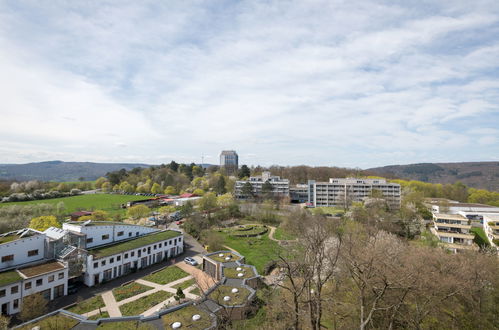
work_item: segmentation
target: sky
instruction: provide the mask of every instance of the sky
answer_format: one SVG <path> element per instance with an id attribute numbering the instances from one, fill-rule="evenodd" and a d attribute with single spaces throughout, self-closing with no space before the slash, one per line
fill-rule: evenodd
<path id="1" fill-rule="evenodd" d="M 107 162 L 167 163 L 171 161 L 217 164 L 220 150 L 233 149 L 239 153 L 240 164 L 333 166 L 366 168 L 385 165 L 430 162 L 499 161 L 499 0 L 470 0 L 338 1 L 334 0 L 262 1 L 134 1 L 42 1 L 0 0 L 0 163 L 22 163 L 53 160 Z"/>

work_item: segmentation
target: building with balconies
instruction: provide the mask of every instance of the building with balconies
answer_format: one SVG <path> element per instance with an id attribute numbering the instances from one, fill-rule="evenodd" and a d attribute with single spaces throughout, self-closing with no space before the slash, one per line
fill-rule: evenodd
<path id="1" fill-rule="evenodd" d="M 234 191 L 235 197 L 239 199 L 244 199 L 252 197 L 261 197 L 265 192 L 265 185 L 269 185 L 269 189 L 268 193 L 273 197 L 280 198 L 289 196 L 289 179 L 282 179 L 278 176 L 272 176 L 270 172 L 266 171 L 260 176 L 254 176 L 249 178 L 249 180 L 240 181 L 236 181 Z M 252 185 L 251 186 L 252 196 L 247 196 L 245 193 L 244 186 L 248 184 Z"/>
<path id="2" fill-rule="evenodd" d="M 473 244 L 474 235 L 470 231 L 471 225 L 466 217 L 458 214 L 445 214 L 433 213 L 433 223 L 431 229 L 432 233 L 437 236 L 439 240 L 443 243 L 446 248 L 453 252 L 458 252 L 464 250 L 476 250 L 477 246 Z"/>

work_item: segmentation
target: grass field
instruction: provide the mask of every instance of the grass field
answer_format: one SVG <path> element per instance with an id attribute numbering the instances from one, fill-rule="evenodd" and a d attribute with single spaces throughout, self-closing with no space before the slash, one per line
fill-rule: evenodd
<path id="1" fill-rule="evenodd" d="M 118 322 L 102 323 L 99 325 L 97 329 L 118 330 L 155 330 L 157 329 L 154 325 L 146 323 L 142 323 L 138 321 L 121 321 L 123 322 Z"/>
<path id="2" fill-rule="evenodd" d="M 13 205 L 46 204 L 57 204 L 60 202 L 64 202 L 67 214 L 80 210 L 93 210 L 97 209 L 106 211 L 112 214 L 125 212 L 126 211 L 119 206 L 129 201 L 140 200 L 151 198 L 145 196 L 125 195 L 103 194 L 91 194 L 87 195 L 83 195 L 49 199 L 32 201 L 18 202 L 0 203 L 0 207 L 3 207 Z"/>
<path id="3" fill-rule="evenodd" d="M 184 290 L 192 285 L 196 284 L 196 281 L 193 279 L 189 279 L 191 280 L 188 280 L 173 286 L 173 288 L 177 289 L 180 288 L 183 290 Z"/>
<path id="4" fill-rule="evenodd" d="M 286 231 L 280 227 L 277 227 L 274 233 L 274 238 L 278 240 L 293 240 L 297 238 L 292 234 Z"/>
<path id="5" fill-rule="evenodd" d="M 88 319 L 93 320 L 97 320 L 101 318 L 108 318 L 110 317 L 108 312 L 107 311 L 103 311 L 101 314 L 97 314 L 90 317 L 88 317 Z"/>
<path id="6" fill-rule="evenodd" d="M 80 322 L 72 318 L 68 317 L 61 314 L 56 314 L 58 315 L 51 316 L 43 319 L 37 322 L 32 323 L 18 329 L 25 330 L 30 330 L 39 327 L 39 329 L 70 329 Z"/>
<path id="7" fill-rule="evenodd" d="M 163 291 L 159 291 L 125 304 L 119 307 L 121 311 L 123 316 L 128 316 L 139 315 L 149 309 L 173 296 L 171 293 Z"/>
<path id="8" fill-rule="evenodd" d="M 112 291 L 116 301 L 120 301 L 131 297 L 147 291 L 153 289 L 152 287 L 143 285 L 139 283 L 134 282 L 124 286 L 113 289 Z"/>
<path id="9" fill-rule="evenodd" d="M 222 238 L 224 244 L 235 250 L 244 256 L 247 263 L 255 266 L 261 275 L 265 266 L 270 261 L 276 259 L 276 255 L 283 249 L 277 242 L 273 241 L 268 238 L 268 233 L 257 237 L 234 237 L 229 234 L 217 231 L 213 231 L 214 233 Z"/>
<path id="10" fill-rule="evenodd" d="M 191 306 L 189 306 L 167 314 L 162 317 L 165 330 L 166 329 L 171 329 L 174 322 L 181 322 L 182 326 L 181 328 L 196 329 L 205 329 L 211 326 L 212 321 L 208 313 L 201 309 Z M 191 320 L 193 315 L 199 315 L 202 317 L 196 321 Z"/>
<path id="11" fill-rule="evenodd" d="M 152 282 L 163 285 L 188 276 L 190 275 L 181 269 L 175 266 L 170 266 L 158 272 L 149 275 L 143 278 L 144 280 Z"/>
<path id="12" fill-rule="evenodd" d="M 105 304 L 101 296 L 99 295 L 98 295 L 83 301 L 72 307 L 66 310 L 78 314 L 82 314 L 101 308 L 105 306 Z"/>
<path id="13" fill-rule="evenodd" d="M 330 214 L 334 215 L 339 214 L 339 213 L 344 214 L 345 212 L 342 208 L 330 207 L 318 207 L 314 208 L 309 208 L 308 210 L 313 214 Z"/>

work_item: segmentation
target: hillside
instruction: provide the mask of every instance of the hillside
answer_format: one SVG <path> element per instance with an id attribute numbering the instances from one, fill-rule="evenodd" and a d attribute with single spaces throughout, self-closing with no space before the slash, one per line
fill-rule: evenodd
<path id="1" fill-rule="evenodd" d="M 470 187 L 495 191 L 499 191 L 499 162 L 464 162 L 460 163 L 426 163 L 403 165 L 394 165 L 367 169 L 366 171 L 382 176 L 393 178 L 410 179 L 433 183 L 452 183 L 459 181 Z"/>
<path id="2" fill-rule="evenodd" d="M 55 181 L 78 181 L 79 178 L 83 178 L 86 180 L 94 180 L 104 175 L 108 172 L 114 171 L 122 169 L 130 170 L 137 167 L 149 167 L 145 164 L 121 163 L 102 163 L 80 162 L 47 161 L 45 162 L 23 164 L 0 164 L 0 179 L 25 181 L 28 180 Z"/>

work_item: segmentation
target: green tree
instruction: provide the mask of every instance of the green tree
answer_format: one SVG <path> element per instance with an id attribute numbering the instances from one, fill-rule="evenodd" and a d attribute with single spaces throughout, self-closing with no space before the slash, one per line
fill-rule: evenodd
<path id="1" fill-rule="evenodd" d="M 164 194 L 169 195 L 175 195 L 177 192 L 175 188 L 176 187 L 170 186 L 166 187 L 166 188 L 164 192 Z"/>
<path id="2" fill-rule="evenodd" d="M 220 207 L 227 207 L 232 204 L 234 203 L 234 199 L 232 195 L 230 193 L 226 193 L 217 197 L 217 205 Z"/>
<path id="3" fill-rule="evenodd" d="M 101 185 L 101 187 L 102 191 L 107 192 L 111 191 L 111 183 L 107 181 L 105 182 Z"/>
<path id="4" fill-rule="evenodd" d="M 204 171 L 202 167 L 196 165 L 192 167 L 192 174 L 196 177 L 200 177 L 204 176 Z"/>
<path id="5" fill-rule="evenodd" d="M 227 192 L 225 187 L 226 183 L 224 176 L 220 176 L 216 184 L 215 189 L 216 193 L 220 195 L 223 194 L 224 194 Z"/>
<path id="6" fill-rule="evenodd" d="M 187 201 L 186 204 L 182 205 L 180 209 L 180 211 L 183 217 L 188 217 L 193 213 L 194 209 L 194 208 L 191 202 L 189 201 Z"/>
<path id="7" fill-rule="evenodd" d="M 158 183 L 154 183 L 152 186 L 151 191 L 151 193 L 156 194 L 161 194 L 162 190 L 160 185 Z"/>
<path id="8" fill-rule="evenodd" d="M 40 231 L 44 231 L 50 227 L 54 227 L 59 228 L 61 227 L 60 223 L 58 222 L 55 216 L 40 216 L 38 217 L 32 218 L 29 225 L 30 228 Z"/>
<path id="9" fill-rule="evenodd" d="M 244 197 L 245 198 L 252 198 L 254 195 L 253 191 L 253 187 L 249 181 L 245 183 L 242 188 L 242 194 Z"/>
<path id="10" fill-rule="evenodd" d="M 185 298 L 185 294 L 184 294 L 182 289 L 179 286 L 179 289 L 178 287 L 175 295 L 174 298 L 177 302 L 179 302 L 183 299 Z"/>
<path id="11" fill-rule="evenodd" d="M 207 212 L 217 207 L 217 199 L 216 195 L 212 192 L 208 192 L 201 199 L 200 198 L 198 203 L 200 210 Z"/>
<path id="12" fill-rule="evenodd" d="M 23 298 L 22 302 L 21 311 L 19 317 L 22 321 L 27 321 L 40 316 L 46 313 L 47 309 L 47 300 L 39 293 L 35 293 L 37 294 L 32 294 L 27 296 Z"/>
<path id="13" fill-rule="evenodd" d="M 262 188 L 261 192 L 264 198 L 269 198 L 272 196 L 273 188 L 272 184 L 267 180 L 262 186 Z"/>
<path id="14" fill-rule="evenodd" d="M 127 216 L 132 218 L 134 219 L 138 219 L 143 218 L 149 215 L 150 213 L 150 208 L 145 205 L 140 204 L 130 207 L 127 211 Z"/>
<path id="15" fill-rule="evenodd" d="M 242 165 L 239 171 L 238 170 L 238 175 L 239 179 L 242 179 L 250 177 L 250 170 L 248 166 L 246 165 Z"/>
<path id="16" fill-rule="evenodd" d="M 134 192 L 134 186 L 133 186 L 126 181 L 124 181 L 120 183 L 119 187 L 121 191 L 128 192 Z"/>
<path id="17" fill-rule="evenodd" d="M 179 164 L 172 160 L 168 166 L 172 171 L 177 172 L 178 168 L 179 168 Z"/>
<path id="18" fill-rule="evenodd" d="M 6 330 L 10 329 L 9 327 L 10 321 L 10 317 L 5 315 L 0 315 L 0 330 Z"/>
<path id="19" fill-rule="evenodd" d="M 99 177 L 95 182 L 94 186 L 95 186 L 96 190 L 97 189 L 101 188 L 104 183 L 109 181 L 106 179 L 108 178 L 103 177 Z"/>
<path id="20" fill-rule="evenodd" d="M 203 196 L 205 192 L 203 192 L 205 191 L 199 188 L 198 188 L 194 190 L 193 193 L 194 194 L 199 196 Z"/>

